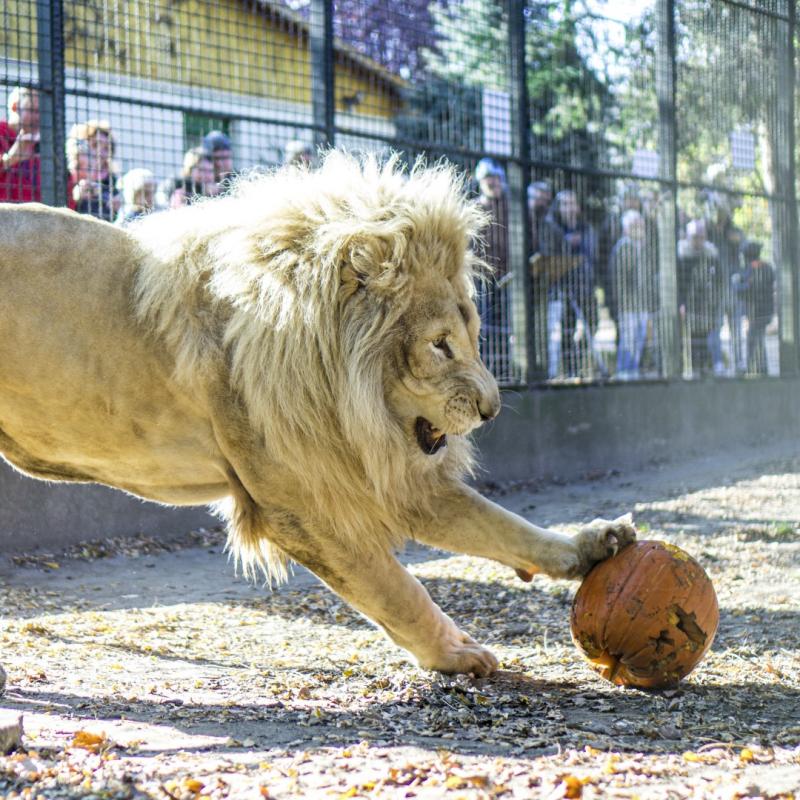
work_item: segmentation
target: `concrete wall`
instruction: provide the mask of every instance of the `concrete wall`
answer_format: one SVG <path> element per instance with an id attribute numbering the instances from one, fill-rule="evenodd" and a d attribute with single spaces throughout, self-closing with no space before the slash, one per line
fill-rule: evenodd
<path id="1" fill-rule="evenodd" d="M 485 478 L 496 480 L 535 478 L 579 478 L 589 473 L 614 469 L 629 470 L 662 460 L 673 461 L 731 447 L 792 438 L 800 442 L 800 380 L 767 378 L 758 380 L 737 379 L 694 382 L 624 384 L 599 387 L 554 387 L 504 395 L 504 408 L 497 420 L 477 435 Z"/>
<path id="2" fill-rule="evenodd" d="M 26 477 L 0 460 L 0 553 L 41 550 L 52 551 L 80 541 L 141 533 L 157 536 L 176 536 L 199 527 L 210 527 L 220 523 L 201 508 L 170 508 L 140 500 L 125 493 L 100 486 L 44 482 Z"/>
<path id="3" fill-rule="evenodd" d="M 800 439 L 800 379 L 764 379 L 640 384 L 597 387 L 543 388 L 521 393 L 505 393 L 502 415 L 477 436 L 485 479 L 579 478 L 593 472 L 615 469 L 630 470 L 658 460 L 679 460 L 693 455 L 777 439 Z M 201 509 L 168 509 L 103 487 L 45 483 L 24 477 L 0 461 L 0 552 L 51 550 L 82 540 L 138 533 L 166 536 L 183 533 L 197 527 L 218 524 Z"/>

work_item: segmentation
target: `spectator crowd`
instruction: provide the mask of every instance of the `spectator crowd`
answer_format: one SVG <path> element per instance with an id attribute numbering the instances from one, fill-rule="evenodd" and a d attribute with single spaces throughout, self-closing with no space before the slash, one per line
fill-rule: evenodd
<path id="1" fill-rule="evenodd" d="M 626 381 L 661 375 L 661 351 L 659 346 L 660 298 L 658 195 L 647 188 L 629 184 L 603 204 L 603 214 L 587 214 L 579 192 L 569 187 L 556 191 L 548 181 L 535 181 L 527 189 L 534 319 L 542 320 L 543 355 L 549 379 L 589 377 Z M 775 270 L 762 256 L 762 243 L 748 237 L 734 222 L 734 206 L 725 192 L 705 189 L 698 204 L 702 212 L 692 217 L 679 210 L 680 234 L 677 241 L 677 299 L 686 357 L 686 372 L 694 376 L 767 375 L 766 331 L 775 314 Z M 483 256 L 494 272 L 478 285 L 478 305 L 483 324 L 482 356 L 496 375 L 512 378 L 515 342 L 512 313 L 513 280 L 508 259 L 508 188 L 503 166 L 489 158 L 480 159 L 473 175 L 477 201 L 491 217 L 482 235 Z M 603 317 L 614 332 L 615 354 L 609 359 L 597 339 Z"/>
<path id="2" fill-rule="evenodd" d="M 93 119 L 72 126 L 66 140 L 66 161 L 68 173 L 66 205 L 75 211 L 123 226 L 146 214 L 161 210 L 177 208 L 222 193 L 235 174 L 232 141 L 223 131 L 214 130 L 205 135 L 200 146 L 188 149 L 177 174 L 159 182 L 150 169 L 134 168 L 122 175 L 118 174 L 115 161 L 116 138 L 108 121 Z M 41 200 L 39 97 L 36 90 L 20 87 L 12 90 L 7 100 L 7 120 L 0 120 L 0 202 L 25 202 Z M 284 147 L 285 163 L 311 163 L 314 152 L 310 144 L 292 139 Z"/>
<path id="3" fill-rule="evenodd" d="M 658 197 L 651 191 L 629 184 L 606 205 L 602 218 L 587 214 L 580 193 L 569 186 L 556 191 L 548 181 L 537 181 L 528 186 L 528 215 L 531 249 L 530 261 L 535 319 L 539 321 L 548 378 L 609 377 L 624 381 L 660 374 Z M 775 313 L 775 274 L 772 265 L 761 258 L 762 246 L 736 225 L 729 195 L 707 190 L 703 202 L 704 212 L 691 218 L 681 213 L 681 235 L 677 243 L 677 292 L 683 339 L 692 375 L 767 374 L 766 331 Z M 66 203 L 70 209 L 124 226 L 153 211 L 178 208 L 223 192 L 235 173 L 232 140 L 218 129 L 205 134 L 201 145 L 187 150 L 178 174 L 159 182 L 150 170 L 137 167 L 119 176 L 115 164 L 116 139 L 109 122 L 89 119 L 70 128 L 66 148 L 68 179 Z M 512 323 L 513 275 L 509 262 L 508 189 L 504 168 L 490 157 L 479 160 L 473 176 L 476 199 L 491 220 L 481 239 L 482 255 L 493 271 L 478 287 L 477 302 L 482 321 L 482 357 L 498 378 L 513 380 L 515 338 Z M 41 200 L 39 99 L 35 90 L 16 87 L 8 96 L 6 120 L 0 120 L 0 202 L 24 202 Z M 315 154 L 310 145 L 294 139 L 284 146 L 284 163 L 311 165 Z M 599 326 L 604 317 L 615 329 L 616 359 L 608 360 L 598 343 Z M 729 348 L 723 348 L 723 330 L 728 332 Z"/>

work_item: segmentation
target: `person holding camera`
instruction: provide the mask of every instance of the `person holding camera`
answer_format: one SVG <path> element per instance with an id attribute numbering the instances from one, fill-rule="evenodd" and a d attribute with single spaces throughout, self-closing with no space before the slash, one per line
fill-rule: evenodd
<path id="1" fill-rule="evenodd" d="M 117 190 L 117 176 L 113 161 L 115 142 L 109 123 L 101 120 L 90 120 L 73 126 L 67 141 L 67 159 L 69 172 L 68 189 L 68 205 L 79 213 L 88 214 L 110 222 L 114 221 L 123 200 Z"/>
<path id="2" fill-rule="evenodd" d="M 39 100 L 36 90 L 25 87 L 16 87 L 10 92 L 7 103 L 8 115 L 7 120 L 0 120 L 0 202 L 20 203 L 41 200 L 40 165 L 39 149 L 40 133 Z"/>

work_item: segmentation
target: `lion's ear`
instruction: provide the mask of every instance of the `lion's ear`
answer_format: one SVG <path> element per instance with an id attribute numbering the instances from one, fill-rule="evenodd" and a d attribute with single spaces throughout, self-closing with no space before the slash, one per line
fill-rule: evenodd
<path id="1" fill-rule="evenodd" d="M 346 296 L 350 296 L 362 289 L 377 295 L 394 295 L 406 284 L 408 277 L 404 264 L 405 241 L 400 237 L 381 238 L 376 236 L 352 237 L 344 254 L 341 270 L 341 284 Z"/>

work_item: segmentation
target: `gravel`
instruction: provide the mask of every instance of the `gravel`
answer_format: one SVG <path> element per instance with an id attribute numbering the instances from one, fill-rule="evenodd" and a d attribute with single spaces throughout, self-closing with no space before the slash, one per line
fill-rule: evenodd
<path id="1" fill-rule="evenodd" d="M 0 794 L 8 798 L 120 798 L 449 797 L 790 798 L 800 793 L 800 461 L 788 443 L 760 450 L 708 456 L 631 473 L 611 473 L 560 486 L 535 482 L 485 486 L 504 505 L 542 524 L 571 532 L 594 516 L 611 517 L 632 509 L 642 538 L 668 539 L 698 557 L 716 585 L 722 620 L 712 651 L 678 688 L 660 693 L 619 688 L 603 682 L 582 662 L 569 637 L 568 614 L 575 584 L 537 577 L 531 586 L 520 583 L 509 570 L 485 561 L 412 547 L 405 557 L 436 600 L 469 634 L 490 645 L 501 661 L 501 672 L 487 680 L 443 676 L 416 669 L 366 621 L 301 570 L 291 584 L 272 592 L 231 576 L 218 531 L 193 532 L 167 548 L 149 540 L 104 540 L 59 553 L 23 555 L 0 566 L 0 652 L 9 677 L 3 707 L 25 716 L 23 747 L 0 759 Z"/>

